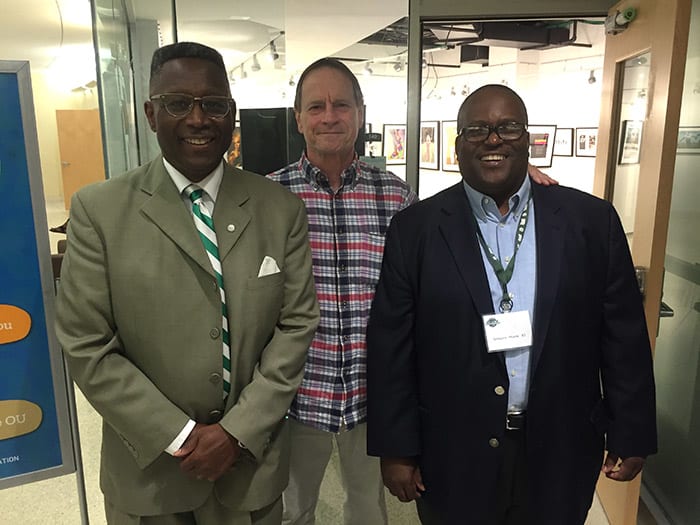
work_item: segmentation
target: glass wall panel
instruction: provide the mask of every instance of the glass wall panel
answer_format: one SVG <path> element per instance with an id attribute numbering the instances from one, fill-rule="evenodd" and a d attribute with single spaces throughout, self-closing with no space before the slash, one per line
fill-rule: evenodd
<path id="1" fill-rule="evenodd" d="M 111 0 L 93 0 L 93 19 L 95 31 L 95 39 L 100 96 L 107 177 L 121 173 L 137 165 L 138 161 L 133 95 L 133 76 L 131 66 L 131 54 L 127 15 L 124 2 L 115 2 Z"/>
<path id="2" fill-rule="evenodd" d="M 683 524 L 700 523 L 700 499 L 697 494 L 700 483 L 700 339 L 700 213 L 700 185 L 697 180 L 700 169 L 700 20 L 700 0 L 693 0 L 676 162 L 674 176 L 665 263 L 665 270 L 660 327 L 655 352 L 655 370 L 657 386 L 657 418 L 659 430 L 659 453 L 649 458 L 644 472 L 643 483 L 659 505 L 661 513 L 672 523 Z"/>

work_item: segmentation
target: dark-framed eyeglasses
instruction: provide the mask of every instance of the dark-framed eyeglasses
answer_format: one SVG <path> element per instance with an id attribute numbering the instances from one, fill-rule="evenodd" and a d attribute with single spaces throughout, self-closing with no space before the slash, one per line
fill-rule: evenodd
<path id="1" fill-rule="evenodd" d="M 472 125 L 461 128 L 458 134 L 468 142 L 473 143 L 478 143 L 487 140 L 491 133 L 495 132 L 500 139 L 504 141 L 512 141 L 520 139 L 527 129 L 527 125 L 522 123 L 514 122 L 506 122 L 496 126 L 492 126 L 484 124 L 480 125 Z"/>
<path id="2" fill-rule="evenodd" d="M 169 115 L 175 118 L 183 118 L 191 112 L 196 102 L 198 102 L 202 110 L 208 117 L 220 119 L 225 117 L 231 110 L 233 101 L 231 98 L 222 96 L 210 96 L 196 97 L 188 94 L 176 93 L 164 93 L 150 96 L 149 100 L 159 102 Z"/>

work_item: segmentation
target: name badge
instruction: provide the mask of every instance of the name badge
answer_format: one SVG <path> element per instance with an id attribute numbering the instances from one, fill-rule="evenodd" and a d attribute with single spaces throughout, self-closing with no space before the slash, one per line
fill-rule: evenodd
<path id="1" fill-rule="evenodd" d="M 488 352 L 496 352 L 530 346 L 532 345 L 532 329 L 528 310 L 498 314 L 491 314 L 482 316 Z"/>

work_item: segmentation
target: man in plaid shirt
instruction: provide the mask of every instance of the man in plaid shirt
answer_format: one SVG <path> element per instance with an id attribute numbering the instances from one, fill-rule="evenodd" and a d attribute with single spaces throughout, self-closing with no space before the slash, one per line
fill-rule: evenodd
<path id="1" fill-rule="evenodd" d="M 393 215 L 417 200 L 417 195 L 406 183 L 394 175 L 359 161 L 353 147 L 363 120 L 363 96 L 357 79 L 343 63 L 325 57 L 310 65 L 302 74 L 297 85 L 294 107 L 298 128 L 305 138 L 306 150 L 299 161 L 269 175 L 303 199 L 307 207 L 315 283 L 321 310 L 321 321 L 308 353 L 303 381 L 289 411 L 292 449 L 289 487 L 283 493 L 284 524 L 313 524 L 320 486 L 335 442 L 339 453 L 341 479 L 346 496 L 344 507 L 346 524 L 387 524 L 387 515 L 378 459 L 366 456 L 366 329 L 370 308 L 380 271 L 386 230 Z"/>

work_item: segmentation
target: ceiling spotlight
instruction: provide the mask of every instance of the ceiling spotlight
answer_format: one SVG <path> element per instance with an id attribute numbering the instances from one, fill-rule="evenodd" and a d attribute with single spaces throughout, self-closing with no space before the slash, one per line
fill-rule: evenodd
<path id="1" fill-rule="evenodd" d="M 240 76 L 241 80 L 246 79 L 247 77 L 247 73 L 244 68 L 244 66 L 245 65 L 241 64 L 240 69 Z"/>
<path id="2" fill-rule="evenodd" d="M 400 72 L 404 70 L 405 64 L 403 58 L 398 58 L 400 59 L 396 62 L 395 62 L 393 67 L 396 72 Z"/>
<path id="3" fill-rule="evenodd" d="M 365 65 L 363 73 L 366 75 L 371 75 L 373 74 L 373 70 L 371 67 L 371 62 L 367 62 Z"/>
<path id="4" fill-rule="evenodd" d="M 597 80 L 594 73 L 594 70 L 591 70 L 588 79 L 588 83 L 590 84 L 594 84 Z"/>
<path id="5" fill-rule="evenodd" d="M 462 89 L 461 91 L 461 95 L 464 96 L 465 96 L 469 95 L 470 91 L 469 87 L 465 84 Z"/>
<path id="6" fill-rule="evenodd" d="M 270 62 L 273 62 L 279 59 L 279 55 L 276 48 L 274 41 L 271 41 L 269 45 L 269 53 L 268 57 Z"/>
<path id="7" fill-rule="evenodd" d="M 456 96 L 456 91 L 454 86 L 452 86 L 450 90 L 450 95 L 452 96 Z"/>
<path id="8" fill-rule="evenodd" d="M 290 87 L 292 87 L 296 85 L 296 83 L 293 76 L 290 76 L 289 82 L 288 83 Z"/>
<path id="9" fill-rule="evenodd" d="M 259 62 L 257 58 L 257 54 L 254 54 L 253 57 L 253 64 L 252 62 L 251 70 L 256 72 L 261 70 L 261 67 Z"/>

